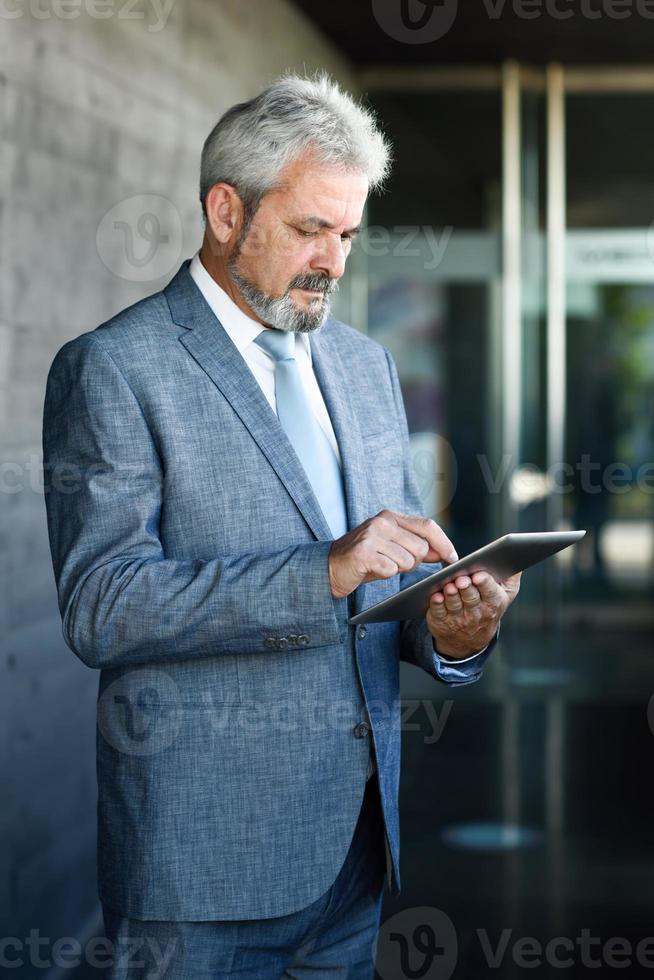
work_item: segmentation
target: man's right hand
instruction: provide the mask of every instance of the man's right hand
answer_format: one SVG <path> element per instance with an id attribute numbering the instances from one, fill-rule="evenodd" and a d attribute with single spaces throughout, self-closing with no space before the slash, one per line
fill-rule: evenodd
<path id="1" fill-rule="evenodd" d="M 439 562 L 450 563 L 457 560 L 458 556 L 451 542 L 440 527 L 431 519 L 420 516 L 407 515 L 385 509 L 333 542 L 329 552 L 329 574 L 332 597 L 343 598 L 355 590 L 360 584 L 379 579 L 387 579 L 401 572 L 411 571 L 422 562 Z"/>

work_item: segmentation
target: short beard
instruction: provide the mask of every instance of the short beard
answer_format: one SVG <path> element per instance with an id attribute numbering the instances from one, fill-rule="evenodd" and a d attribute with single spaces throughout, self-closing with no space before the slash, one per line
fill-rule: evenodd
<path id="1" fill-rule="evenodd" d="M 330 311 L 330 294 L 338 290 L 338 281 L 327 276 L 307 274 L 295 277 L 281 297 L 272 297 L 265 293 L 250 279 L 237 270 L 236 265 L 245 237 L 242 233 L 227 264 L 229 275 L 238 287 L 244 299 L 252 310 L 263 322 L 283 331 L 298 333 L 308 333 L 318 330 L 328 318 Z M 318 297 L 312 299 L 306 309 L 299 308 L 294 302 L 290 294 L 293 288 L 317 289 L 323 292 L 322 299 Z"/>

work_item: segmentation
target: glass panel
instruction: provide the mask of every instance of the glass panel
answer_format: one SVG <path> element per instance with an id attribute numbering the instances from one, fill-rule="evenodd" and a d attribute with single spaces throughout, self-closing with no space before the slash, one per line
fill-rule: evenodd
<path id="1" fill-rule="evenodd" d="M 414 453 L 414 464 L 426 511 L 447 529 L 461 555 L 488 541 L 492 531 L 492 508 L 482 459 L 493 462 L 493 449 L 497 436 L 489 383 L 492 327 L 499 281 L 499 222 L 501 163 L 501 106 L 499 92 L 448 92 L 425 94 L 374 94 L 374 107 L 394 145 L 395 163 L 387 194 L 370 199 L 368 212 L 369 230 L 361 246 L 367 251 L 368 285 L 368 327 L 370 335 L 386 346 L 395 358 L 402 385 Z"/>
<path id="2" fill-rule="evenodd" d="M 573 282 L 569 284 L 567 378 L 569 405 L 567 432 L 567 464 L 574 476 L 567 483 L 566 515 L 573 525 L 588 529 L 587 538 L 577 550 L 566 596 L 571 601 L 590 599 L 604 602 L 633 604 L 652 592 L 654 566 L 654 307 L 654 285 Z"/>
<path id="3" fill-rule="evenodd" d="M 650 225 L 652 218 L 652 176 L 654 172 L 654 142 L 651 138 L 651 125 L 654 109 L 654 96 L 649 93 L 603 93 L 599 95 L 573 94 L 566 98 L 567 212 L 567 223 L 570 228 L 636 228 Z"/>
<path id="4" fill-rule="evenodd" d="M 567 371 L 568 407 L 565 494 L 565 511 L 568 522 L 588 529 L 587 538 L 575 552 L 566 583 L 565 598 L 571 611 L 591 605 L 595 622 L 615 621 L 620 608 L 627 614 L 625 620 L 632 628 L 651 618 L 650 607 L 654 578 L 654 252 L 650 225 L 654 157 L 648 126 L 654 110 L 654 95 L 600 95 L 570 95 L 567 100 L 568 180 L 568 266 Z"/>

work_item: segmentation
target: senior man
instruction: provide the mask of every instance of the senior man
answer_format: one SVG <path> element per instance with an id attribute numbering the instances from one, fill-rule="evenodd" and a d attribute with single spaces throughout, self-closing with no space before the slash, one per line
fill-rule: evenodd
<path id="1" fill-rule="evenodd" d="M 412 469 L 406 418 L 395 364 L 386 348 L 329 316 L 329 296 L 341 277 L 369 192 L 380 187 L 389 170 L 390 149 L 372 114 L 323 74 L 309 79 L 287 73 L 256 97 L 225 112 L 208 137 L 202 151 L 200 193 L 206 228 L 200 252 L 183 264 L 168 286 L 62 346 L 50 367 L 44 409 L 43 446 L 48 527 L 65 642 L 86 665 L 100 670 L 97 738 L 99 887 L 107 936 L 113 943 L 112 978 L 180 978 L 372 977 L 384 876 L 393 895 L 400 891 L 398 805 L 400 745 L 399 660 L 412 662 L 448 685 L 476 681 L 494 645 L 501 617 L 519 589 L 519 575 L 498 586 L 489 575 L 462 576 L 435 597 L 425 618 L 353 628 L 347 618 L 457 557 L 441 527 L 423 515 Z"/>

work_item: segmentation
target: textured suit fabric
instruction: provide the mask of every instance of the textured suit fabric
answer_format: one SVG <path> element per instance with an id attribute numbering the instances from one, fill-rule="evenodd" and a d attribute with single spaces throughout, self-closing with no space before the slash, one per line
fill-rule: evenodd
<path id="1" fill-rule="evenodd" d="M 237 977 L 241 980 L 337 980 L 373 980 L 383 891 L 384 869 L 383 827 L 376 778 L 368 782 L 352 843 L 345 861 L 334 883 L 309 906 L 290 915 L 235 921 L 142 921 L 127 917 L 103 906 L 106 938 L 111 942 L 109 967 L 105 980 L 142 980 L 146 978 L 166 980 L 224 980 L 228 977 Z"/>
<path id="2" fill-rule="evenodd" d="M 394 895 L 400 889 L 398 803 L 400 752 L 399 661 L 404 658 L 450 684 L 477 679 L 493 646 L 465 668 L 439 664 L 424 619 L 353 628 L 347 617 L 433 571 L 437 565 L 360 586 L 348 599 L 333 599 L 328 580 L 329 530 L 291 445 L 254 378 L 190 276 L 187 260 L 167 287 L 61 347 L 48 374 L 43 423 L 44 486 L 50 544 L 65 642 L 84 664 L 99 670 L 97 752 L 99 893 L 109 907 L 136 918 L 168 920 L 245 919 L 284 915 L 306 907 L 331 885 L 342 867 L 361 806 L 372 738 L 384 815 L 389 885 Z M 311 336 L 312 361 L 341 450 L 350 529 L 385 507 L 420 514 L 397 371 L 388 350 L 333 318 Z"/>

